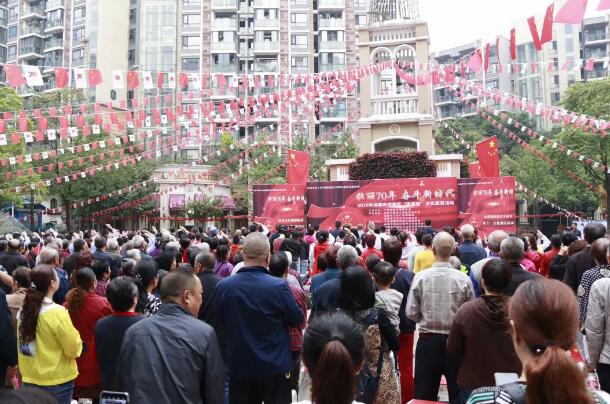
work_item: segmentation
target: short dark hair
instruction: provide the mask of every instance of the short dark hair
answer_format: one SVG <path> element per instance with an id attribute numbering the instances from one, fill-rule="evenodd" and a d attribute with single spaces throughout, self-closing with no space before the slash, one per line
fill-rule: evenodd
<path id="1" fill-rule="evenodd" d="M 134 302 L 134 297 L 138 296 L 138 289 L 133 279 L 126 277 L 118 277 L 109 282 L 106 291 L 106 297 L 115 312 L 124 312 L 130 309 Z"/>
<path id="2" fill-rule="evenodd" d="M 381 260 L 381 258 L 376 254 L 370 254 L 366 259 L 365 264 L 367 269 L 372 273 L 374 268 Z"/>
<path id="3" fill-rule="evenodd" d="M 214 255 L 214 254 L 207 252 L 200 252 L 195 259 L 195 263 L 200 263 L 202 267 L 202 271 L 203 270 L 213 271 L 215 265 L 216 259 Z"/>
<path id="4" fill-rule="evenodd" d="M 561 235 L 561 243 L 565 246 L 567 247 L 568 246 L 573 242 L 577 240 L 576 236 L 571 232 L 566 232 Z"/>
<path id="5" fill-rule="evenodd" d="M 326 260 L 325 258 L 325 254 L 320 254 L 317 259 L 316 261 L 316 265 L 317 267 L 320 272 L 324 272 L 326 270 L 327 266 Z"/>
<path id="6" fill-rule="evenodd" d="M 338 246 L 334 245 L 328 248 L 324 253 L 324 257 L 326 265 L 326 268 L 336 268 L 338 267 L 337 260 L 337 254 L 340 248 Z"/>
<path id="7" fill-rule="evenodd" d="M 195 246 L 190 246 L 187 250 L 187 254 L 189 262 L 191 266 L 194 266 L 195 259 L 197 255 L 201 252 L 201 249 L 199 247 Z"/>
<path id="8" fill-rule="evenodd" d="M 281 278 L 285 275 L 288 269 L 289 263 L 288 259 L 285 253 L 281 252 L 271 256 L 269 263 L 269 273 L 275 277 Z"/>
<path id="9" fill-rule="evenodd" d="M 166 250 L 156 257 L 155 256 L 155 261 L 157 265 L 158 269 L 162 269 L 165 270 L 170 271 L 171 269 L 172 262 L 176 261 L 176 256 L 173 249 L 166 249 Z"/>
<path id="10" fill-rule="evenodd" d="M 552 235 L 550 241 L 552 246 L 556 248 L 560 248 L 562 244 L 562 240 L 561 235 L 557 234 L 553 234 L 555 235 Z"/>
<path id="11" fill-rule="evenodd" d="M 323 231 L 319 231 L 316 235 L 316 240 L 319 242 L 317 243 L 322 243 L 326 242 L 329 238 L 329 234 L 327 231 L 321 230 Z"/>
<path id="12" fill-rule="evenodd" d="M 108 260 L 104 259 L 94 259 L 91 264 L 91 268 L 93 271 L 97 280 L 102 280 L 104 276 L 104 274 L 110 272 L 110 265 Z"/>
<path id="13" fill-rule="evenodd" d="M 482 277 L 486 290 L 490 292 L 501 293 L 507 288 L 512 278 L 512 271 L 510 266 L 506 261 L 499 259 L 491 259 L 485 263 L 482 269 Z"/>
<path id="14" fill-rule="evenodd" d="M 426 226 L 431 226 L 432 222 L 432 220 L 430 219 L 426 219 L 424 222 Z"/>
<path id="15" fill-rule="evenodd" d="M 401 242 L 397 239 L 389 239 L 391 240 L 386 240 L 383 244 L 382 250 L 383 254 L 384 260 L 388 262 L 394 266 L 398 266 L 401 256 L 402 258 L 402 249 L 403 247 Z"/>
<path id="16" fill-rule="evenodd" d="M 13 270 L 12 277 L 19 287 L 24 288 L 29 288 L 31 284 L 30 279 L 30 268 L 22 266 L 19 266 Z"/>
<path id="17" fill-rule="evenodd" d="M 86 241 L 80 237 L 73 242 L 73 247 L 75 252 L 79 252 L 83 250 L 86 244 Z"/>
<path id="18" fill-rule="evenodd" d="M 423 245 L 428 247 L 432 246 L 433 238 L 434 237 L 430 234 L 425 234 L 422 238 Z"/>
<path id="19" fill-rule="evenodd" d="M 389 263 L 384 261 L 380 261 L 374 266 L 373 271 L 373 276 L 376 282 L 377 283 L 383 286 L 389 286 L 393 281 L 395 275 L 395 271 L 393 265 Z"/>
<path id="20" fill-rule="evenodd" d="M 605 236 L 606 232 L 606 228 L 603 224 L 595 222 L 586 224 L 583 231 L 584 235 L 584 239 L 590 244 L 591 244 L 596 240 L 601 238 Z"/>
<path id="21" fill-rule="evenodd" d="M 342 221 L 337 221 L 339 220 L 335 221 L 335 226 L 336 228 L 340 228 L 342 223 L 340 222 Z"/>
<path id="22" fill-rule="evenodd" d="M 424 233 L 421 229 L 417 229 L 415 233 L 415 237 L 418 244 L 422 245 L 423 243 L 423 239 Z"/>
<path id="23" fill-rule="evenodd" d="M 160 289 L 160 297 L 163 303 L 167 302 L 173 297 L 180 297 L 185 290 L 192 290 L 197 278 L 193 270 L 183 270 L 173 271 L 164 276 Z"/>
<path id="24" fill-rule="evenodd" d="M 106 247 L 106 239 L 103 237 L 99 236 L 95 238 L 94 243 L 94 244 L 96 248 L 101 250 L 102 248 Z"/>

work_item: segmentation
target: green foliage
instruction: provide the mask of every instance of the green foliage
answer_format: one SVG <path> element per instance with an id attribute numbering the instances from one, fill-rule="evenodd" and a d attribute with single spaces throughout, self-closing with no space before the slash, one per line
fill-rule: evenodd
<path id="1" fill-rule="evenodd" d="M 15 174 L 17 169 L 9 165 L 1 170 L 5 172 L 12 172 L 13 178 L 9 180 L 4 174 L 0 175 L 0 189 L 5 190 L 18 186 L 22 188 L 20 193 L 10 192 L 3 192 L 0 196 L 0 207 L 13 203 L 17 206 L 22 206 L 24 197 L 29 197 L 31 191 L 30 184 L 38 182 L 40 178 L 39 174 L 30 175 L 28 174 L 18 178 Z M 0 113 L 7 112 L 17 112 L 23 109 L 23 101 L 11 87 L 0 87 Z M 25 154 L 27 149 L 23 138 L 19 144 L 12 144 L 9 134 L 15 130 L 11 123 L 6 131 L 8 144 L 5 146 L 0 146 L 0 158 L 7 158 Z M 39 200 L 45 197 L 47 194 L 45 187 L 36 187 L 34 197 Z M 19 169 L 25 170 L 32 167 L 32 163 L 25 163 L 18 166 Z"/>
<path id="2" fill-rule="evenodd" d="M 360 157 L 349 166 L 349 176 L 350 180 L 363 180 L 376 179 L 399 178 L 409 178 L 432 177 L 436 177 L 436 164 L 432 161 L 428 160 L 428 156 L 426 152 L 393 152 L 391 153 L 369 153 Z"/>
<path id="3" fill-rule="evenodd" d="M 76 107 L 81 103 L 85 102 L 86 98 L 82 89 L 75 89 L 65 88 L 63 89 L 59 89 L 49 92 L 39 92 L 32 95 L 30 102 L 33 109 L 42 109 L 52 107 L 59 107 L 72 104 Z"/>
<path id="4" fill-rule="evenodd" d="M 192 201 L 187 204 L 184 210 L 188 217 L 197 218 L 204 218 L 211 217 L 213 218 L 222 217 L 224 213 L 222 207 L 223 203 L 221 199 L 213 197 L 197 201 Z"/>

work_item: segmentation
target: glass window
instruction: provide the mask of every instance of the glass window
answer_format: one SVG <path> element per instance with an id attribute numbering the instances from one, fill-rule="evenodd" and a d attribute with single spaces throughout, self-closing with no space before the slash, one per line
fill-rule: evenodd
<path id="1" fill-rule="evenodd" d="M 291 66 L 293 69 L 302 70 L 306 70 L 308 66 L 308 58 L 305 56 L 300 56 L 296 57 L 292 57 L 291 60 Z"/>
<path id="2" fill-rule="evenodd" d="M 77 20 L 84 19 L 86 15 L 86 12 L 85 7 L 74 8 L 74 18 L 75 22 Z"/>
<path id="3" fill-rule="evenodd" d="M 17 46 L 15 45 L 13 45 L 8 47 L 8 58 L 12 58 L 16 56 L 17 52 Z"/>
<path id="4" fill-rule="evenodd" d="M 183 6 L 186 7 L 191 7 L 200 6 L 201 2 L 201 0 L 183 0 Z"/>
<path id="5" fill-rule="evenodd" d="M 8 9 L 9 13 L 9 18 L 16 17 L 17 15 L 17 7 L 12 7 Z"/>
<path id="6" fill-rule="evenodd" d="M 10 26 L 8 32 L 8 40 L 10 41 L 16 39 L 17 33 L 17 26 Z"/>
<path id="7" fill-rule="evenodd" d="M 192 72 L 199 71 L 199 59 L 197 58 L 183 58 L 182 61 L 182 70 L 189 72 Z"/>
<path id="8" fill-rule="evenodd" d="M 291 22 L 294 24 L 306 24 L 307 22 L 307 14 L 305 13 L 292 13 L 291 16 Z"/>
<path id="9" fill-rule="evenodd" d="M 292 35 L 291 40 L 291 45 L 296 48 L 307 48 L 308 40 L 308 39 L 307 35 Z"/>
<path id="10" fill-rule="evenodd" d="M 182 48 L 185 49 L 190 49 L 199 47 L 199 45 L 200 41 L 199 36 L 183 36 L 182 39 Z"/>
<path id="11" fill-rule="evenodd" d="M 198 14 L 184 14 L 183 17 L 183 24 L 186 25 L 199 25 L 201 20 L 200 15 Z"/>
<path id="12" fill-rule="evenodd" d="M 75 41 L 79 41 L 83 39 L 85 35 L 85 29 L 86 28 L 82 27 L 73 30 L 73 40 Z"/>

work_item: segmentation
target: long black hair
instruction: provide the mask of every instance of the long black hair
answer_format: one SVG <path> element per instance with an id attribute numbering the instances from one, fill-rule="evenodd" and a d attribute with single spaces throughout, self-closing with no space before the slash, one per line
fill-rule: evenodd
<path id="1" fill-rule="evenodd" d="M 139 261 L 135 268 L 135 281 L 138 288 L 138 302 L 136 306 L 136 312 L 142 313 L 148 303 L 148 293 L 147 288 L 157 276 L 157 268 L 155 262 L 151 260 Z"/>
<path id="2" fill-rule="evenodd" d="M 375 292 L 372 280 L 369 272 L 359 266 L 353 266 L 346 269 L 342 276 L 341 281 L 340 290 L 337 302 L 339 308 L 348 311 L 360 310 L 374 307 L 375 301 Z"/>

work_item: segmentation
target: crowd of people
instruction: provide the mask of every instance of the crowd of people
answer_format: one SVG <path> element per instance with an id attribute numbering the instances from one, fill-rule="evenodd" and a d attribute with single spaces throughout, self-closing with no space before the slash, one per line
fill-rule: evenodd
<path id="1" fill-rule="evenodd" d="M 590 222 L 582 233 L 574 228 L 547 238 L 540 232 L 511 235 L 499 229 L 482 238 L 471 224 L 435 230 L 430 220 L 413 232 L 367 223 L 354 226 L 336 222 L 334 229 L 277 227 L 271 231 L 259 224 L 231 231 L 214 227 L 126 232 L 108 226 L 97 232 L 0 235 L 0 403 L 43 402 L 67 404 L 82 398 L 98 402 L 102 391 L 126 392 L 131 403 L 203 403 L 404 404 L 413 399 L 438 401 L 441 383 L 446 383 L 450 403 L 610 403 L 610 243 L 604 225 Z"/>

